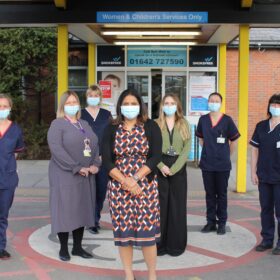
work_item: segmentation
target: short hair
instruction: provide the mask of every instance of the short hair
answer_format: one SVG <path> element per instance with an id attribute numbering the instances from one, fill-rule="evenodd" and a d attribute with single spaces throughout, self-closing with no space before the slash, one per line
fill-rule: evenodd
<path id="1" fill-rule="evenodd" d="M 113 124 L 117 125 L 118 124 L 122 123 L 124 120 L 124 118 L 121 113 L 121 107 L 124 100 L 127 96 L 134 96 L 137 100 L 139 104 L 140 108 L 140 110 L 138 118 L 137 117 L 138 122 L 143 123 L 145 123 L 147 120 L 148 119 L 147 108 L 142 98 L 135 90 L 131 89 L 125 89 L 121 94 L 118 99 L 116 110 L 116 114 L 117 114 L 116 118 L 113 120 Z"/>
<path id="2" fill-rule="evenodd" d="M 74 96 L 76 99 L 80 107 L 80 101 L 78 96 L 76 92 L 68 90 L 69 91 L 64 92 L 60 98 L 60 102 L 57 111 L 57 115 L 56 113 L 57 118 L 64 118 L 65 116 L 65 114 L 64 107 L 67 100 L 70 96 Z M 76 115 L 76 116 L 78 120 L 81 116 L 81 110 L 79 110 Z"/>
<path id="3" fill-rule="evenodd" d="M 103 79 L 106 80 L 108 79 L 117 80 L 119 86 L 120 88 L 121 83 L 121 79 L 117 76 L 113 74 L 109 74 Z"/>
<path id="4" fill-rule="evenodd" d="M 7 99 L 10 106 L 12 109 L 13 103 L 11 96 L 7 94 L 1 93 L 0 94 L 0 99 Z"/>
<path id="5" fill-rule="evenodd" d="M 214 92 L 209 95 L 208 100 L 209 100 L 211 96 L 218 96 L 221 100 L 221 104 L 223 100 L 223 98 L 221 94 L 217 92 Z"/>
<path id="6" fill-rule="evenodd" d="M 102 98 L 102 91 L 98 85 L 94 84 L 92 85 L 90 85 L 87 90 L 86 92 L 86 96 L 88 96 L 91 91 L 94 91 L 98 93 L 101 98 Z"/>
<path id="7" fill-rule="evenodd" d="M 269 100 L 268 102 L 267 111 L 268 118 L 270 119 L 272 116 L 269 109 L 271 104 L 280 104 L 280 93 L 275 93 L 277 94 L 272 95 Z"/>

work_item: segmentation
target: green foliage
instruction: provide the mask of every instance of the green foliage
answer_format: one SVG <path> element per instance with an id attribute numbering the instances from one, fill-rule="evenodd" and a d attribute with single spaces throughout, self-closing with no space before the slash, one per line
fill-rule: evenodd
<path id="1" fill-rule="evenodd" d="M 56 52 L 57 54 L 56 44 L 57 36 L 56 29 L 52 28 L 2 28 L 0 31 L 0 92 L 10 93 L 13 95 L 17 95 L 21 94 L 25 91 L 32 89 L 37 92 L 48 91 L 52 90 L 52 93 L 54 93 L 56 81 Z M 30 84 L 29 82 L 26 86 L 23 78 L 34 81 Z"/>
<path id="2" fill-rule="evenodd" d="M 47 130 L 48 125 L 42 121 L 42 107 L 47 105 L 42 98 L 43 94 L 45 96 L 49 94 L 54 95 L 56 91 L 56 78 L 57 32 L 56 28 L 0 28 L 0 92 L 10 94 L 13 98 L 14 104 L 12 112 L 12 117 L 23 128 L 25 141 L 27 148 L 24 157 L 29 159 L 48 158 L 46 138 Z"/>

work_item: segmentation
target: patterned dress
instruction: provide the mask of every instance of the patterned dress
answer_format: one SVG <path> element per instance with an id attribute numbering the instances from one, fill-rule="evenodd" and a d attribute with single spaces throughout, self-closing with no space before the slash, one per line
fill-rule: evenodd
<path id="1" fill-rule="evenodd" d="M 159 241 L 160 231 L 159 199 L 157 177 L 155 175 L 152 181 L 149 182 L 146 177 L 137 183 L 142 189 L 142 193 L 138 195 L 132 195 L 129 191 L 123 190 L 119 182 L 111 178 L 109 184 L 109 202 L 114 234 L 115 246 L 150 246 L 155 244 Z M 125 130 L 121 124 L 116 131 L 114 152 L 116 156 L 115 166 L 126 176 L 132 176 L 145 164 L 149 150 L 149 146 L 143 125 L 136 125 L 131 132 Z"/>

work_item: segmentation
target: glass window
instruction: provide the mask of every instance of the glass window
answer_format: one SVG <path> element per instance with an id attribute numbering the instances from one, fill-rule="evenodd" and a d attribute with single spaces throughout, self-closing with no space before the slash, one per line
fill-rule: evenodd
<path id="1" fill-rule="evenodd" d="M 186 76 L 184 75 L 166 75 L 165 78 L 165 94 L 171 93 L 176 94 L 179 98 L 181 102 L 184 114 L 185 116 L 186 114 Z"/>
<path id="2" fill-rule="evenodd" d="M 189 79 L 189 105 L 188 107 L 189 115 L 198 115 L 198 116 L 203 114 L 208 113 L 208 97 L 211 93 L 216 91 L 217 89 L 217 72 L 190 72 Z"/>
<path id="3" fill-rule="evenodd" d="M 87 86 L 87 69 L 74 68 L 70 68 L 72 69 L 69 69 L 69 88 L 74 87 L 82 87 Z"/>

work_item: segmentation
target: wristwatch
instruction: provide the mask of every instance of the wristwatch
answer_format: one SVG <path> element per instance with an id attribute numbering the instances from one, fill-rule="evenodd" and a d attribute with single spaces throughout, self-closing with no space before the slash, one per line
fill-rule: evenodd
<path id="1" fill-rule="evenodd" d="M 140 180 L 139 176 L 136 174 L 131 177 L 137 182 Z"/>

